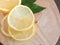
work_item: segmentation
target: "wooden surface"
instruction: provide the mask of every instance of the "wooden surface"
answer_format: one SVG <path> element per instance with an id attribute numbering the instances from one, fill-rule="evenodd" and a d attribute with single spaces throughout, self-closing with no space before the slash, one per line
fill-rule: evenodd
<path id="1" fill-rule="evenodd" d="M 60 30 L 59 32 L 60 26 L 60 20 L 59 16 L 60 18 L 58 10 L 55 3 L 54 4 L 54 0 L 37 0 L 36 2 L 38 5 L 46 7 L 46 9 L 39 13 L 35 14 L 36 19 L 38 20 L 37 27 L 37 31 L 35 35 L 32 39 L 25 42 L 20 42 L 14 41 L 14 40 L 7 37 L 4 37 L 5 41 L 6 43 L 7 41 L 8 45 L 55 45 L 58 39 L 60 34 L 59 35 Z M 1 15 L 3 14 L 0 14 L 0 19 L 1 17 L 1 16 L 3 17 L 5 17 Z M 4 40 L 3 39 L 2 36 L 0 39 Z M 44 40 L 43 41 L 43 39 L 44 39 Z"/>
<path id="2" fill-rule="evenodd" d="M 4 36 L 3 34 L 2 36 L 1 30 L 0 31 L 0 42 L 4 45 L 8 45 L 8 44 L 5 37 Z M 4 16 L 4 15 L 1 11 L 0 14 L 0 22 Z M 1 25 L 0 23 L 0 30 L 1 29 Z"/>

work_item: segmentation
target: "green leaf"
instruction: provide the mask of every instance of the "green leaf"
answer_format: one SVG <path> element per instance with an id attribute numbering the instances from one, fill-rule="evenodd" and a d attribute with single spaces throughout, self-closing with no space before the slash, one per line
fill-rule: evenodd
<path id="1" fill-rule="evenodd" d="M 30 9 L 34 12 L 32 13 L 36 13 L 41 11 L 46 8 L 39 6 L 36 4 L 32 4 L 30 7 L 29 5 Z"/>
<path id="2" fill-rule="evenodd" d="M 35 2 L 37 0 L 22 0 L 22 4 L 31 4 Z"/>
<path id="3" fill-rule="evenodd" d="M 26 6 L 27 6 L 31 9 L 33 13 L 36 13 L 42 11 L 44 8 L 45 10 L 45 7 L 39 6 L 36 4 L 26 4 Z"/>
<path id="4" fill-rule="evenodd" d="M 36 13 L 41 11 L 46 8 L 40 6 L 36 4 L 33 3 L 37 0 L 22 0 L 22 3 L 20 4 L 27 6 L 31 9 L 33 13 Z"/>

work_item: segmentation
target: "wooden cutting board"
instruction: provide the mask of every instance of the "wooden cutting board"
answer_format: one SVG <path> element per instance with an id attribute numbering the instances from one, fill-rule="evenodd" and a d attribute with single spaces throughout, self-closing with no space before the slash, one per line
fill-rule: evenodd
<path id="1" fill-rule="evenodd" d="M 44 10 L 42 12 L 35 14 L 35 16 L 38 21 L 38 23 L 37 23 L 37 31 L 34 37 L 32 39 L 25 42 L 18 42 L 13 40 L 14 40 L 7 37 L 2 37 L 0 38 L 1 40 L 5 40 L 5 42 L 7 42 L 6 45 L 7 45 L 7 43 L 8 43 L 8 45 L 55 45 L 59 37 L 59 36 L 60 35 L 59 32 L 60 32 L 59 30 L 60 30 L 60 24 L 59 21 L 60 21 L 59 14 L 56 4 L 54 3 L 54 0 L 38 0 L 36 2 L 38 5 L 43 6 L 47 8 Z M 1 14 L 0 14 L 0 18 L 1 18 Z M 44 38 L 42 39 L 42 38 Z M 49 43 L 47 44 L 47 43 Z M 1 34 L 2 35 L 2 34 Z M 44 39 L 44 40 L 43 40 Z"/>

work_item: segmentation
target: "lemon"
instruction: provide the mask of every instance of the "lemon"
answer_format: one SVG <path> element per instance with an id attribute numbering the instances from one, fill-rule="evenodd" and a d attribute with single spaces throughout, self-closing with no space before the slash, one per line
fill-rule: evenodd
<path id="1" fill-rule="evenodd" d="M 0 0 L 0 11 L 2 11 L 6 13 L 10 11 L 11 9 L 17 5 L 21 4 L 21 0 Z"/>
<path id="2" fill-rule="evenodd" d="M 8 25 L 7 20 L 7 16 L 6 16 L 2 19 L 1 24 L 1 32 L 6 36 L 10 37 L 8 30 Z"/>
<path id="3" fill-rule="evenodd" d="M 8 29 L 9 33 L 14 40 L 19 41 L 25 41 L 31 39 L 35 33 L 36 30 L 35 23 L 31 28 L 25 31 L 16 31 L 13 29 L 9 27 Z"/>
<path id="4" fill-rule="evenodd" d="M 14 29 L 14 30 L 19 31 L 27 30 L 32 27 L 33 23 L 34 25 L 35 18 L 32 11 L 30 10 L 31 9 L 26 6 L 21 5 L 17 5 L 16 7 L 12 9 L 8 16 L 7 21 L 9 26 Z"/>

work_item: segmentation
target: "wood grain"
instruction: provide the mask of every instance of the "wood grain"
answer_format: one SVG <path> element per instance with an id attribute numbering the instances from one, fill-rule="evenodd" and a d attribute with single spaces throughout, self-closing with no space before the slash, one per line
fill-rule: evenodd
<path id="1" fill-rule="evenodd" d="M 37 30 L 35 36 L 32 39 L 25 42 L 18 42 L 13 40 L 13 39 L 6 37 L 4 39 L 6 39 L 7 42 L 8 43 L 8 45 L 55 45 L 60 35 L 59 33 L 60 33 L 59 29 L 60 30 L 60 23 L 59 22 L 60 21 L 59 14 L 58 10 L 55 3 L 54 3 L 54 0 L 38 0 L 36 2 L 38 5 L 46 7 L 47 8 L 39 13 L 35 14 L 36 20 L 38 20 L 38 23 L 37 23 Z M 0 15 L 1 15 L 1 14 Z M 1 16 L 0 16 L 1 17 Z M 43 37 L 44 37 L 44 38 Z M 42 38 L 43 38 L 43 39 Z M 44 39 L 44 40 L 43 40 Z M 47 43 L 47 44 L 46 44 Z"/>

